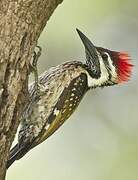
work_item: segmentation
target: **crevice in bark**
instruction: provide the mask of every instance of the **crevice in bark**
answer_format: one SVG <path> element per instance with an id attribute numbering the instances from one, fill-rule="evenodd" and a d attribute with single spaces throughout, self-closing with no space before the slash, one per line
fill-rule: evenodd
<path id="1" fill-rule="evenodd" d="M 42 31 L 53 12 L 56 8 L 63 0 L 36 0 L 38 1 L 30 0 L 1 0 L 0 3 L 0 66 L 0 155 L 0 180 L 4 180 L 6 172 L 6 163 L 8 156 L 9 150 L 14 139 L 19 123 L 22 109 L 28 100 L 27 96 L 28 94 L 28 85 L 29 65 L 32 55 L 38 39 Z"/>

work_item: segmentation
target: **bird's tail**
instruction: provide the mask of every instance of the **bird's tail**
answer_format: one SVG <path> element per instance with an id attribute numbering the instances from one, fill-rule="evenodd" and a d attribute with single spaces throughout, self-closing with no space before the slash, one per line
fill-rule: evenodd
<path id="1" fill-rule="evenodd" d="M 9 158 L 7 162 L 7 169 L 11 166 L 16 159 L 16 155 L 18 154 L 19 146 L 17 143 L 10 151 Z"/>
<path id="2" fill-rule="evenodd" d="M 10 151 L 9 158 L 7 162 L 7 167 L 6 165 L 7 169 L 14 163 L 14 161 L 18 160 L 24 156 L 30 149 L 29 146 L 20 147 L 19 144 L 16 144 Z"/>

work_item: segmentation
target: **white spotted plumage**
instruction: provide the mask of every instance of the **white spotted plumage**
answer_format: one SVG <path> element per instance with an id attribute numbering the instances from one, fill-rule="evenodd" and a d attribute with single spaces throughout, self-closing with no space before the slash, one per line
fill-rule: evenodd
<path id="1" fill-rule="evenodd" d="M 86 56 L 87 62 L 84 64 L 80 62 L 76 61 L 68 62 L 52 68 L 42 74 L 39 78 L 39 86 L 40 94 L 36 94 L 35 82 L 29 88 L 30 101 L 26 105 L 21 118 L 22 124 L 21 128 L 19 132 L 19 137 L 17 145 L 10 151 L 9 159 L 7 163 L 7 169 L 14 161 L 23 157 L 28 151 L 36 146 L 41 143 L 54 133 L 71 115 L 77 107 L 87 90 L 91 88 L 99 87 L 108 85 L 108 83 L 111 85 L 116 84 L 117 75 L 116 68 L 113 63 L 111 58 L 107 53 L 108 57 L 107 61 L 110 68 L 110 73 L 106 64 L 103 60 L 102 54 L 105 50 L 102 48 L 99 49 L 95 47 L 85 35 L 78 30 L 77 30 L 82 40 L 85 47 L 86 52 Z"/>
<path id="2" fill-rule="evenodd" d="M 56 107 L 54 110 L 54 115 L 58 116 L 57 115 L 59 114 L 60 110 L 59 111 Z"/>

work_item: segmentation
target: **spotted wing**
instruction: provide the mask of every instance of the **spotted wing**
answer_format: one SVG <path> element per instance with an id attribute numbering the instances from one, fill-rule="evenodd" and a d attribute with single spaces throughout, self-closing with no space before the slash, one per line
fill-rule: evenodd
<path id="1" fill-rule="evenodd" d="M 17 145 L 11 149 L 8 162 L 7 163 L 7 168 L 16 160 L 20 159 L 22 157 L 31 149 L 43 141 L 55 132 L 73 112 L 78 105 L 83 96 L 87 90 L 87 76 L 83 64 L 75 61 L 73 62 L 68 62 L 50 69 L 50 70 L 44 73 L 39 79 L 41 85 L 40 90 L 41 95 L 39 97 L 37 94 L 34 87 L 34 84 L 31 85 L 29 89 L 30 96 L 30 100 L 23 111 L 22 119 L 21 120 L 22 124 L 19 132 L 19 136 Z"/>
<path id="2" fill-rule="evenodd" d="M 38 144 L 42 142 L 55 132 L 65 121 L 65 120 L 69 118 L 79 104 L 86 91 L 88 90 L 87 81 L 87 75 L 83 73 L 81 75 L 72 80 L 68 87 L 66 87 L 59 98 L 59 99 L 48 119 L 46 123 L 43 127 L 41 132 L 35 141 L 33 145 L 33 146 L 37 146 L 35 145 Z"/>

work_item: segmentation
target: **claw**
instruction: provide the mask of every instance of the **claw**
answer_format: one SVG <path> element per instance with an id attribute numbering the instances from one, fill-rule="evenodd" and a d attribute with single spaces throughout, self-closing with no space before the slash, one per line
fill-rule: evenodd
<path id="1" fill-rule="evenodd" d="M 39 83 L 38 74 L 37 64 L 38 60 L 41 55 L 42 51 L 42 48 L 39 46 L 35 46 L 38 48 L 38 52 L 36 52 L 34 51 L 32 63 L 30 65 L 31 72 L 33 72 L 35 80 L 35 84 L 36 94 L 39 95 L 40 93 L 40 87 Z"/>

